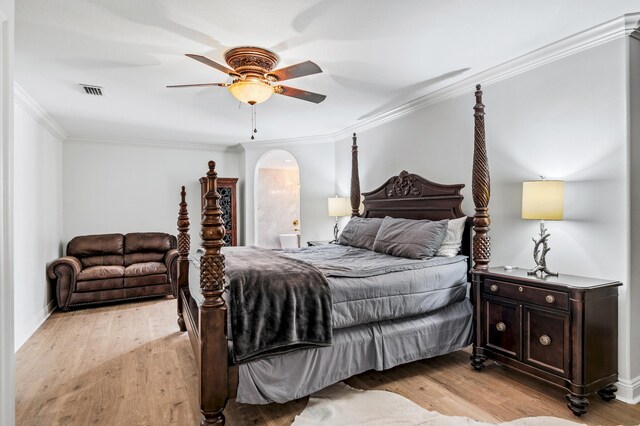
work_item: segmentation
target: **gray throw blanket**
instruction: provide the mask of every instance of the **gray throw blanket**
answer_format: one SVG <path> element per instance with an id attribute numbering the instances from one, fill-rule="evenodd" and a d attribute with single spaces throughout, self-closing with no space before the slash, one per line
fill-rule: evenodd
<path id="1" fill-rule="evenodd" d="M 306 262 L 288 257 L 270 250 L 254 247 L 229 247 L 224 249 L 226 277 L 228 281 L 229 303 L 233 336 L 233 354 L 235 362 L 242 362 L 275 354 L 283 353 L 300 348 L 330 346 L 332 342 L 332 304 L 330 288 L 324 275 L 314 266 Z"/>

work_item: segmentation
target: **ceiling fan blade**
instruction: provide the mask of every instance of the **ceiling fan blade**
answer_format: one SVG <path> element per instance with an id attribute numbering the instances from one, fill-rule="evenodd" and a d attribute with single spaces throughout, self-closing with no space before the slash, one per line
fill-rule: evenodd
<path id="1" fill-rule="evenodd" d="M 311 61 L 306 61 L 301 63 L 282 68 L 268 73 L 267 76 L 272 76 L 278 81 L 282 81 L 323 72 L 322 70 L 318 65 Z"/>
<path id="2" fill-rule="evenodd" d="M 200 62 L 204 64 L 214 68 L 227 74 L 237 74 L 229 68 L 210 59 L 200 55 L 192 54 L 187 54 L 185 55 Z"/>
<path id="3" fill-rule="evenodd" d="M 286 96 L 292 97 L 311 102 L 318 104 L 325 100 L 326 95 L 320 94 L 299 89 L 285 86 L 279 86 L 274 86 L 275 93 L 280 94 Z"/>
<path id="4" fill-rule="evenodd" d="M 231 85 L 228 83 L 202 83 L 200 84 L 194 84 L 174 85 L 165 86 L 168 88 L 172 88 L 191 87 L 203 87 L 212 86 L 227 87 Z"/>

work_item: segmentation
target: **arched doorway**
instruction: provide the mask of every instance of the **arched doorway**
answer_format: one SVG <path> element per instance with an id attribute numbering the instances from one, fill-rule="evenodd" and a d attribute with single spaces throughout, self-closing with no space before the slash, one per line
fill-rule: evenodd
<path id="1" fill-rule="evenodd" d="M 256 245 L 268 248 L 294 247 L 299 246 L 300 222 L 300 184 L 298 163 L 293 155 L 283 150 L 271 150 L 264 154 L 257 162 L 255 172 L 255 209 Z"/>

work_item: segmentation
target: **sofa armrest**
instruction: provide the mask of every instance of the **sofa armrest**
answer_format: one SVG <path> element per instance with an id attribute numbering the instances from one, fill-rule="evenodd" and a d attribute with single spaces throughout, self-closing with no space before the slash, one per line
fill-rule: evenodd
<path id="1" fill-rule="evenodd" d="M 170 249 L 165 255 L 165 264 L 167 269 L 168 279 L 172 289 L 173 295 L 177 298 L 177 265 L 178 253 L 177 249 Z"/>
<path id="2" fill-rule="evenodd" d="M 65 256 L 49 264 L 48 269 L 48 275 L 52 280 L 56 280 L 56 296 L 59 307 L 64 310 L 67 310 L 70 297 L 75 288 L 77 276 L 83 268 L 78 258 L 71 256 Z"/>

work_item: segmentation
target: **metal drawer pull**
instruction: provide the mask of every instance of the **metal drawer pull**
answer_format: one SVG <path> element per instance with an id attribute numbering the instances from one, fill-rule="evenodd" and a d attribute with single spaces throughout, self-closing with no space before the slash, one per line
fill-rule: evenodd
<path id="1" fill-rule="evenodd" d="M 498 285 L 494 284 L 493 283 L 490 287 L 490 290 L 493 292 L 497 292 L 498 290 Z"/>
<path id="2" fill-rule="evenodd" d="M 551 304 L 555 302 L 555 297 L 552 295 L 547 295 L 545 298 L 546 302 L 547 302 Z"/>
<path id="3" fill-rule="evenodd" d="M 540 342 L 543 346 L 547 346 L 551 344 L 552 340 L 551 339 L 548 335 L 542 335 L 539 340 Z"/>
<path id="4" fill-rule="evenodd" d="M 521 287 L 518 288 L 519 292 L 523 292 L 524 291 L 523 287 L 519 286 Z"/>
<path id="5" fill-rule="evenodd" d="M 505 323 L 501 322 L 497 323 L 499 324 L 496 324 L 496 329 L 501 332 L 506 330 L 506 326 Z"/>

